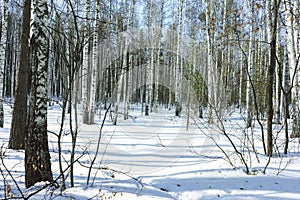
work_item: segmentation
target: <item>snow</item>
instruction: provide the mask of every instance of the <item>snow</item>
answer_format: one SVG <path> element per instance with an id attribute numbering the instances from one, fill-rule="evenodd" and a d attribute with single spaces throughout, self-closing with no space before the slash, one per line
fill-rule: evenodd
<path id="1" fill-rule="evenodd" d="M 247 175 L 244 167 L 234 153 L 233 149 L 228 142 L 219 132 L 217 128 L 207 126 L 204 119 L 196 122 L 192 120 L 188 130 L 186 130 L 186 118 L 184 114 L 180 117 L 174 117 L 174 110 L 161 110 L 157 113 L 152 113 L 146 117 L 141 115 L 140 106 L 130 110 L 130 120 L 123 120 L 123 115 L 119 116 L 118 126 L 113 126 L 109 118 L 105 122 L 101 137 L 98 155 L 91 174 L 90 184 L 86 186 L 88 169 L 96 151 L 102 120 L 98 114 L 96 124 L 92 125 L 84 125 L 80 124 L 75 159 L 79 158 L 79 162 L 75 162 L 75 187 L 70 188 L 69 175 L 67 179 L 67 189 L 60 195 L 60 188 L 48 187 L 29 199 L 139 199 L 144 200 L 166 199 L 192 200 L 205 199 L 238 199 L 242 200 L 255 199 L 300 199 L 300 168 L 299 141 L 295 139 L 290 142 L 289 154 L 285 156 L 273 156 L 265 174 L 262 172 L 267 162 L 268 158 L 261 153 L 260 132 L 259 128 L 253 129 L 254 137 L 260 163 L 257 161 L 254 154 L 249 155 L 245 152 L 245 157 L 253 175 Z M 1 173 L 0 178 L 0 200 L 5 198 L 5 190 L 9 184 L 11 188 L 10 197 L 21 197 L 17 184 L 25 197 L 46 184 L 42 182 L 29 189 L 25 189 L 24 162 L 24 151 L 18 151 L 7 149 L 12 109 L 5 105 L 5 123 L 4 128 L 0 129 L 0 142 L 2 162 L 0 162 Z M 54 179 L 59 176 L 57 137 L 54 133 L 58 133 L 61 120 L 61 107 L 56 104 L 48 110 L 49 145 Z M 239 150 L 243 149 L 244 134 L 252 131 L 243 129 L 243 119 L 238 112 L 230 112 L 224 125 L 233 139 Z M 71 135 L 66 124 L 63 134 L 62 142 L 63 154 L 65 161 L 63 166 L 67 167 L 70 158 L 71 144 Z M 229 164 L 224 155 L 211 139 L 207 136 L 213 138 L 231 158 L 234 168 Z M 277 142 L 280 151 L 283 147 L 283 141 L 280 137 Z M 280 130 L 280 125 L 274 125 L 274 132 Z M 100 116 L 104 115 L 103 109 Z M 11 177 L 7 170 L 11 173 Z"/>

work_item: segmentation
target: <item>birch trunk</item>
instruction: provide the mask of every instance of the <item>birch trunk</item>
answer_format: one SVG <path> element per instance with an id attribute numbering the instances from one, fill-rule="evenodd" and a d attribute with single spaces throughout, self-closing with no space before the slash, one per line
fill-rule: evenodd
<path id="1" fill-rule="evenodd" d="M 84 124 L 88 124 L 89 122 L 89 113 L 90 111 L 88 98 L 89 96 L 89 89 L 88 85 L 89 81 L 89 36 L 89 24 L 90 4 L 90 0 L 86 0 L 85 16 L 84 35 L 84 43 L 83 54 L 82 73 L 82 112 L 83 122 Z"/>
<path id="2" fill-rule="evenodd" d="M 47 69 L 48 55 L 47 32 L 46 27 L 48 14 L 47 7 L 47 0 L 36 0 L 34 6 L 31 42 L 33 60 L 32 65 L 32 82 L 30 107 L 29 124 L 29 131 L 25 145 L 25 184 L 27 188 L 32 186 L 36 183 L 42 181 L 53 181 L 52 174 L 49 151 L 48 146 L 47 125 Z"/>
<path id="3" fill-rule="evenodd" d="M 124 96 L 124 118 L 126 121 L 128 118 L 128 106 L 129 108 L 128 101 L 128 96 L 130 88 L 131 80 L 130 82 L 132 76 L 131 75 L 133 66 L 133 63 L 131 63 L 131 55 L 128 55 L 128 58 L 127 56 L 127 52 L 130 52 L 130 46 L 131 40 L 128 39 L 132 38 L 129 36 L 131 30 L 127 30 L 126 38 L 125 39 L 128 47 L 126 47 L 124 54 L 126 55 L 126 59 L 128 59 L 128 62 L 126 61 L 127 64 L 126 69 L 125 87 Z M 130 0 L 129 12 L 127 17 L 126 27 L 131 27 L 130 22 L 131 24 L 131 20 L 133 21 L 134 5 L 134 1 L 132 0 Z"/>
<path id="4" fill-rule="evenodd" d="M 94 124 L 95 106 L 97 82 L 98 70 L 98 46 L 99 32 L 98 34 L 99 28 L 99 22 L 100 4 L 100 0 L 96 0 L 96 4 L 95 21 L 95 26 L 93 36 L 93 61 L 92 68 L 90 93 L 89 98 L 89 102 L 88 117 L 87 123 L 90 124 Z"/>
<path id="5" fill-rule="evenodd" d="M 240 77 L 239 82 L 240 80 L 239 85 L 239 107 L 240 113 L 242 113 L 243 103 L 242 99 L 244 90 L 243 89 L 243 73 L 244 63 L 242 62 L 239 63 L 240 72 L 239 79 Z M 240 60 L 243 60 L 243 54 L 241 50 Z"/>
<path id="6" fill-rule="evenodd" d="M 153 19 L 152 12 L 152 2 L 149 0 L 147 0 L 146 3 L 146 14 L 147 36 L 147 46 L 148 50 L 147 53 L 151 52 L 150 53 L 150 63 L 147 63 L 146 73 L 145 78 L 146 95 L 145 110 L 145 116 L 148 116 L 152 106 L 152 89 L 153 91 L 152 84 L 153 68 L 154 54 L 152 46 L 153 33 L 152 28 L 152 17 Z"/>
<path id="7" fill-rule="evenodd" d="M 180 116 L 181 114 L 181 108 L 182 104 L 181 99 L 182 94 L 181 93 L 181 86 L 182 82 L 181 81 L 181 64 L 179 58 L 180 52 L 181 54 L 181 49 L 182 27 L 182 23 L 183 19 L 182 15 L 183 7 L 184 0 L 179 0 L 178 5 L 178 19 L 177 38 L 176 58 L 175 84 L 175 116 Z"/>
<path id="8" fill-rule="evenodd" d="M 290 84 L 292 88 L 292 93 L 291 95 L 293 112 L 292 120 L 293 118 L 293 127 L 292 136 L 295 137 L 300 137 L 299 127 L 300 127 L 299 121 L 300 117 L 299 115 L 298 117 L 299 109 L 299 102 L 298 104 L 299 98 L 299 91 L 298 84 L 300 77 L 299 78 L 298 66 L 296 66 L 297 60 L 297 44 L 296 40 L 297 34 L 295 30 L 295 22 L 294 18 L 295 8 L 294 8 L 291 0 L 287 0 L 289 1 L 285 1 L 285 6 L 286 14 L 285 12 L 286 30 L 287 55 L 289 63 L 290 79 Z"/>
<path id="9" fill-rule="evenodd" d="M 253 41 L 254 41 L 254 31 L 253 29 L 255 20 L 254 17 L 254 6 L 250 0 L 248 0 L 248 7 L 250 11 L 249 12 L 250 26 L 249 35 L 250 33 L 249 40 L 249 44 L 248 59 L 247 64 L 248 62 L 247 71 L 247 84 L 246 99 L 247 119 L 247 128 L 252 127 L 253 115 L 253 94 L 251 82 L 253 77 L 255 67 L 254 66 L 254 61 L 255 45 Z"/>
<path id="10" fill-rule="evenodd" d="M 211 25 L 210 26 L 211 14 L 212 10 L 211 9 L 211 2 L 208 0 L 205 1 L 206 11 L 206 32 L 207 52 L 207 75 L 208 95 L 208 122 L 212 124 L 213 122 L 214 124 L 214 117 L 215 101 L 214 74 L 214 69 L 213 50 L 213 31 Z"/>
<path id="11" fill-rule="evenodd" d="M 6 51 L 7 33 L 7 29 L 8 23 L 7 25 L 8 11 L 8 0 L 4 0 L 3 3 L 3 7 L 2 20 L 1 24 L 2 24 L 1 32 L 0 45 L 0 127 L 3 127 L 4 119 L 4 112 L 3 107 L 4 97 L 4 93 L 3 89 L 5 85 L 4 82 L 4 74 L 6 55 Z"/>
<path id="12" fill-rule="evenodd" d="M 119 112 L 119 108 L 121 100 L 122 94 L 122 89 L 124 81 L 124 68 L 126 64 L 126 54 L 123 53 L 127 50 L 122 50 L 128 47 L 125 46 L 127 46 L 126 39 L 125 40 L 123 45 L 122 34 L 121 34 L 117 36 L 117 40 L 116 44 L 119 46 L 117 47 L 119 54 L 118 52 L 117 56 L 122 57 L 123 63 L 118 63 L 120 64 L 118 67 L 117 62 L 114 67 L 116 70 L 116 84 L 114 90 L 114 95 L 113 93 L 114 99 L 114 105 L 115 103 L 114 112 L 113 125 L 117 125 L 118 118 Z M 125 39 L 126 37 L 126 36 L 124 37 Z"/>
<path id="13" fill-rule="evenodd" d="M 272 18 L 270 18 L 271 22 L 271 29 L 270 58 L 270 63 L 268 68 L 267 91 L 267 113 L 268 117 L 267 124 L 267 152 L 268 156 L 272 156 L 273 152 L 273 137 L 272 122 L 274 113 L 273 112 L 273 93 L 274 88 L 273 86 L 275 67 L 276 69 L 276 57 L 277 31 L 277 25 L 278 13 L 280 2 L 280 0 L 277 4 L 277 0 L 273 0 L 273 12 L 269 11 L 269 12 L 274 14 Z"/>

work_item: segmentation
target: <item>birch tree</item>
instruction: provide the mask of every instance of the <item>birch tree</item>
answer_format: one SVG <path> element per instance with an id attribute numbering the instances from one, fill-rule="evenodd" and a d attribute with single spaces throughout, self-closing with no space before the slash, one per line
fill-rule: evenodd
<path id="1" fill-rule="evenodd" d="M 132 0 L 129 1 L 128 10 L 128 14 L 126 22 L 127 32 L 125 40 L 125 44 L 128 44 L 126 45 L 124 54 L 126 55 L 126 60 L 128 60 L 127 65 L 124 67 L 126 68 L 124 90 L 124 98 L 123 96 L 124 104 L 124 109 L 123 107 L 124 113 L 124 119 L 127 120 L 128 118 L 128 110 L 129 104 L 128 106 L 129 101 L 129 97 L 128 97 L 131 84 L 132 70 L 130 69 L 134 67 L 133 64 L 131 61 L 131 55 L 129 54 L 127 59 L 127 52 L 130 52 L 131 50 L 132 43 L 131 38 L 132 32 L 133 34 L 133 30 L 134 22 L 133 24 L 134 18 L 133 20 L 134 14 L 134 10 L 135 2 Z"/>
<path id="2" fill-rule="evenodd" d="M 95 18 L 95 25 L 93 35 L 93 56 L 92 60 L 91 79 L 91 83 L 89 99 L 89 106 L 88 113 L 89 111 L 87 123 L 90 124 L 94 124 L 95 106 L 97 82 L 98 68 L 98 48 L 99 32 L 98 34 L 99 28 L 99 15 L 101 7 L 100 0 L 96 0 L 96 5 Z"/>
<path id="3" fill-rule="evenodd" d="M 3 107 L 4 97 L 4 93 L 3 89 L 5 84 L 4 83 L 4 74 L 6 55 L 6 50 L 7 34 L 7 30 L 8 24 L 7 26 L 8 16 L 8 0 L 3 0 L 3 10 L 1 24 L 2 24 L 1 29 L 0 48 L 0 127 L 3 127 L 4 119 L 4 112 Z"/>
<path id="4" fill-rule="evenodd" d="M 83 53 L 82 72 L 82 115 L 84 125 L 89 123 L 89 114 L 90 110 L 89 101 L 89 86 L 88 88 L 89 80 L 89 36 L 90 10 L 91 4 L 90 0 L 86 0 L 85 14 L 84 31 L 84 46 Z"/>
<path id="5" fill-rule="evenodd" d="M 273 86 L 275 67 L 276 69 L 276 57 L 277 31 L 277 22 L 279 11 L 280 4 L 281 0 L 273 0 L 273 12 L 269 10 L 270 13 L 274 13 L 272 19 L 270 16 L 270 25 L 271 23 L 270 29 L 271 33 L 270 44 L 270 62 L 268 68 L 267 90 L 267 113 L 268 117 L 267 124 L 267 154 L 272 157 L 273 151 L 273 137 L 272 122 L 274 113 L 273 110 L 273 92 L 274 88 Z M 271 9 L 270 6 L 268 9 Z"/>
<path id="6" fill-rule="evenodd" d="M 250 26 L 249 35 L 249 44 L 248 59 L 247 64 L 248 62 L 247 77 L 247 84 L 246 99 L 247 119 L 247 128 L 251 127 L 252 126 L 253 114 L 253 94 L 252 90 L 253 90 L 251 82 L 252 82 L 255 67 L 254 64 L 254 54 L 255 50 L 254 37 L 254 33 L 255 15 L 254 13 L 255 7 L 252 1 L 250 0 L 248 0 L 248 9 L 250 10 L 249 13 Z"/>
<path id="7" fill-rule="evenodd" d="M 154 61 L 152 44 L 153 42 L 152 41 L 154 36 L 153 33 L 153 21 L 152 21 L 154 16 L 152 11 L 154 2 L 151 0 L 147 0 L 146 3 L 146 20 L 147 34 L 146 32 L 147 39 L 147 43 L 148 47 L 147 48 L 151 49 L 150 52 L 150 63 L 147 63 L 147 67 L 145 77 L 145 88 L 146 92 L 145 101 L 145 115 L 148 116 L 149 114 L 149 110 L 152 110 L 152 95 L 153 87 L 152 82 L 154 66 Z"/>
<path id="8" fill-rule="evenodd" d="M 300 127 L 299 118 L 300 120 L 299 112 L 300 108 L 299 99 L 299 90 L 300 92 L 299 85 L 300 76 L 299 69 L 299 46 L 298 49 L 297 48 L 297 44 L 298 46 L 300 45 L 296 43 L 299 42 L 299 38 L 297 42 L 297 40 L 299 32 L 299 30 L 297 34 L 296 27 L 296 25 L 297 21 L 295 20 L 297 11 L 296 10 L 297 7 L 293 4 L 300 4 L 296 2 L 298 1 L 287 0 L 289 1 L 284 1 L 285 10 L 286 10 L 285 14 L 286 30 L 287 57 L 288 61 L 290 76 L 290 84 L 292 88 L 291 91 L 292 106 L 293 110 L 292 115 L 293 122 L 292 135 L 294 137 L 300 137 Z M 298 25 L 299 27 L 299 23 L 298 21 Z"/>
<path id="9" fill-rule="evenodd" d="M 181 81 L 182 73 L 181 64 L 179 60 L 179 56 L 181 52 L 181 44 L 182 32 L 183 14 L 182 15 L 183 10 L 183 6 L 184 0 L 179 0 L 178 5 L 178 19 L 177 38 L 176 56 L 175 75 L 175 110 L 175 116 L 180 116 L 181 114 L 181 95 L 182 97 L 181 90 L 181 86 L 182 82 Z"/>
<path id="10" fill-rule="evenodd" d="M 215 72 L 213 55 L 214 53 L 213 43 L 214 35 L 213 24 L 211 24 L 215 22 L 212 21 L 212 2 L 207 0 L 205 1 L 205 5 L 206 11 L 205 9 L 206 15 L 206 29 L 207 57 L 207 75 L 208 95 L 208 101 L 209 105 L 208 116 L 209 123 L 213 123 L 213 114 L 215 107 L 215 92 L 214 94 L 215 89 L 214 84 L 214 74 Z"/>
<path id="11" fill-rule="evenodd" d="M 295 40 L 294 33 L 294 27 L 295 23 L 293 13 L 294 13 L 293 9 L 291 5 L 291 1 L 284 1 L 284 23 L 286 26 L 285 28 L 286 32 L 284 52 L 284 59 L 282 77 L 283 79 L 281 89 L 283 93 L 281 103 L 281 113 L 283 114 L 284 118 L 285 141 L 284 154 L 288 154 L 289 138 L 290 137 L 289 130 L 288 119 L 290 118 L 289 105 L 289 96 L 290 94 L 293 100 L 296 94 L 294 84 L 296 72 L 297 67 L 296 64 Z M 292 99 L 292 106 L 295 110 L 294 104 Z M 294 136 L 294 134 L 291 135 Z M 296 119 L 297 121 L 297 116 Z"/>
<path id="12" fill-rule="evenodd" d="M 47 33 L 46 26 L 48 18 L 47 0 L 35 0 L 33 10 L 33 20 L 32 24 L 31 47 L 32 55 L 31 59 L 32 63 L 32 68 L 30 104 L 29 123 L 29 132 L 26 138 L 25 149 L 25 183 L 26 187 L 31 187 L 36 183 L 42 181 L 53 181 L 49 151 L 48 147 L 47 124 L 47 70 L 48 54 Z"/>

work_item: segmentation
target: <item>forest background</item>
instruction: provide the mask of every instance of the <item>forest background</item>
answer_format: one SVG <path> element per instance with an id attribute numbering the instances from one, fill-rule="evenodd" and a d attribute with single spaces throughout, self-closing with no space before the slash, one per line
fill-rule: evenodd
<path id="1" fill-rule="evenodd" d="M 160 1 L 153 0 L 139 1 L 130 0 L 116 1 L 78 1 L 72 0 L 62 1 L 31 0 L 17 1 L 2 0 L 1 5 L 0 86 L 2 121 L 3 127 L 3 104 L 13 105 L 13 113 L 8 147 L 12 149 L 25 149 L 26 186 L 29 187 L 42 180 L 53 182 L 48 146 L 47 109 L 53 102 L 60 103 L 62 108 L 61 129 L 57 134 L 58 140 L 58 152 L 61 156 L 61 141 L 66 120 L 69 120 L 69 129 L 72 139 L 70 173 L 72 178 L 79 124 L 94 124 L 96 111 L 103 109 L 107 111 L 113 125 L 117 125 L 121 117 L 125 120 L 133 117 L 129 112 L 133 104 L 140 104 L 142 115 L 150 116 L 162 109 L 174 110 L 174 116 L 187 115 L 187 129 L 192 118 L 204 118 L 227 138 L 250 174 L 247 162 L 232 141 L 231 136 L 226 133 L 223 124 L 226 120 L 228 110 L 238 110 L 245 118 L 245 130 L 249 131 L 250 152 L 264 154 L 270 158 L 281 153 L 288 154 L 290 139 L 300 137 L 299 67 L 300 49 L 299 18 L 299 0 L 279 0 L 257 1 L 253 0 L 191 1 L 187 0 L 171 1 L 166 0 Z M 281 135 L 284 139 L 279 151 L 276 145 L 276 136 L 273 124 L 281 124 Z M 252 129 L 257 124 L 260 130 L 259 142 L 254 142 Z M 61 180 L 64 186 L 64 167 L 60 165 Z M 256 146 L 261 146 L 262 152 L 257 152 Z M 71 186 L 75 184 L 71 177 Z"/>

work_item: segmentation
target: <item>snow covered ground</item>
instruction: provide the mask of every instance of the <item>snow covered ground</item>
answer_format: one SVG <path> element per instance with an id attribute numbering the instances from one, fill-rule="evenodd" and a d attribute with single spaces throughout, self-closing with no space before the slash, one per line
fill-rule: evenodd
<path id="1" fill-rule="evenodd" d="M 148 117 L 142 116 L 138 106 L 130 108 L 130 120 L 122 120 L 123 116 L 119 116 L 120 120 L 117 126 L 113 126 L 108 116 L 102 131 L 98 155 L 92 171 L 89 185 L 86 184 L 87 180 L 88 169 L 96 151 L 100 132 L 101 122 L 98 115 L 96 125 L 80 125 L 76 153 L 76 158 L 80 158 L 75 164 L 75 187 L 69 188 L 69 176 L 67 176 L 67 189 L 61 194 L 58 188 L 48 187 L 30 198 L 33 199 L 181 199 L 185 200 L 202 199 L 300 199 L 300 145 L 298 140 L 292 140 L 290 144 L 290 152 L 288 156 L 274 157 L 267 169 L 266 174 L 262 173 L 268 159 L 262 152 L 259 129 L 254 130 L 255 147 L 259 153 L 256 157 L 253 152 L 248 154 L 246 150 L 251 147 L 244 138 L 248 130 L 244 130 L 243 118 L 236 112 L 228 114 L 227 119 L 224 126 L 240 151 L 245 153 L 244 156 L 253 175 L 246 175 L 245 167 L 236 156 L 231 145 L 222 135 L 216 127 L 209 127 L 204 119 L 195 121 L 191 120 L 187 131 L 186 124 L 186 116 L 174 117 L 174 111 L 162 110 L 157 113 L 151 113 Z M 11 188 L 10 197 L 15 198 L 29 195 L 46 184 L 40 183 L 30 189 L 25 189 L 24 182 L 24 151 L 18 151 L 7 149 L 11 116 L 11 110 L 10 106 L 5 106 L 5 126 L 0 131 L 0 140 L 1 150 L 0 199 L 8 197 L 5 193 L 8 184 Z M 54 134 L 49 133 L 49 147 L 51 152 L 52 170 L 55 179 L 59 176 L 57 138 Z M 53 132 L 58 132 L 61 113 L 59 106 L 55 105 L 49 110 L 48 129 Z M 71 142 L 71 137 L 66 127 L 63 138 L 63 153 L 65 161 L 64 166 L 67 166 L 70 158 Z M 232 165 L 226 160 L 224 153 L 215 145 L 214 140 L 231 159 Z M 279 138 L 277 142 L 278 150 L 282 149 L 282 142 Z M 280 129 L 280 125 L 274 125 L 274 132 Z M 280 138 L 283 133 L 278 133 Z M 103 110 L 101 116 L 105 115 Z"/>

